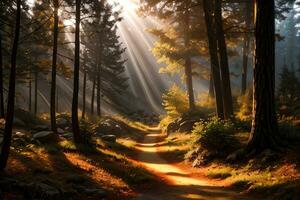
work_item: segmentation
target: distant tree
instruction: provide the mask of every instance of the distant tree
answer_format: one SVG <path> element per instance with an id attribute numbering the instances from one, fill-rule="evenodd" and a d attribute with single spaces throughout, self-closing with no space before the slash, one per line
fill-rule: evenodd
<path id="1" fill-rule="evenodd" d="M 229 65 L 228 56 L 227 46 L 223 24 L 222 0 L 215 0 L 215 10 L 214 14 L 215 20 L 215 24 L 218 47 L 219 56 L 220 64 L 221 77 L 222 84 L 224 112 L 224 118 L 227 119 L 233 117 L 233 106 L 232 95 L 230 77 Z"/>
<path id="2" fill-rule="evenodd" d="M 290 70 L 286 64 L 283 68 L 282 72 L 280 75 L 280 83 L 278 89 L 278 95 L 283 97 L 287 99 L 293 99 L 297 96 L 299 92 L 297 91 L 300 91 L 299 86 L 300 83 L 296 76 L 296 74 L 294 70 Z"/>
<path id="3" fill-rule="evenodd" d="M 251 134 L 248 145 L 248 151 L 258 153 L 266 148 L 277 149 L 281 142 L 279 135 L 277 118 L 275 108 L 275 1 L 273 0 L 268 1 L 262 0 L 256 0 L 256 22 L 255 33 L 256 41 L 254 75 L 254 83 L 253 87 L 254 91 L 254 103 L 253 114 L 254 118 L 253 120 Z"/>
<path id="4" fill-rule="evenodd" d="M 52 63 L 52 67 L 51 86 L 50 105 L 50 111 L 51 127 L 52 131 L 56 132 L 57 131 L 56 120 L 56 80 L 57 72 L 56 74 L 57 68 L 57 53 L 58 41 L 59 15 L 58 17 L 59 1 L 57 0 L 53 0 L 54 13 L 54 17 L 53 36 L 53 44 Z"/>
<path id="5" fill-rule="evenodd" d="M 84 73 L 83 77 L 82 98 L 83 103 L 82 108 L 82 114 L 81 118 L 84 119 L 85 119 L 86 113 L 86 93 L 87 77 L 87 66 L 86 64 L 89 58 L 88 59 L 87 52 L 84 52 L 83 57 L 83 75 Z"/>
<path id="6" fill-rule="evenodd" d="M 81 0 L 76 0 L 76 15 L 75 36 L 75 49 L 74 64 L 73 85 L 73 90 L 72 111 L 72 126 L 73 130 L 74 140 L 77 143 L 81 143 L 83 142 L 82 137 L 80 133 L 79 123 L 78 116 L 78 102 L 79 84 L 79 80 L 80 60 L 80 33 L 81 13 Z"/>
<path id="7" fill-rule="evenodd" d="M 199 57 L 199 49 L 203 50 L 203 42 L 199 41 L 200 35 L 199 37 L 196 33 L 199 29 L 201 21 L 198 20 L 201 13 L 199 6 L 195 7 L 193 1 L 189 0 L 185 1 L 181 0 L 175 0 L 169 1 L 167 0 L 161 1 L 143 0 L 141 6 L 141 10 L 145 13 L 154 15 L 158 17 L 162 20 L 166 20 L 170 23 L 164 27 L 156 30 L 151 30 L 151 33 L 159 39 L 152 51 L 159 60 L 167 65 L 160 70 L 161 73 L 178 74 L 183 74 L 189 101 L 189 106 L 190 110 L 195 109 L 195 102 L 193 81 L 193 77 L 196 73 L 196 68 L 208 71 L 208 70 L 201 66 L 194 58 Z"/>
<path id="8" fill-rule="evenodd" d="M 2 46 L 2 35 L 0 31 L 0 118 L 4 118 L 5 117 L 4 110 L 4 100 L 3 83 L 3 63 Z"/>
<path id="9" fill-rule="evenodd" d="M 92 113 L 94 110 L 94 100 L 96 96 L 97 108 L 97 115 L 101 118 L 101 102 L 105 101 L 111 105 L 115 105 L 119 104 L 119 96 L 127 89 L 127 78 L 125 75 L 125 69 L 124 64 L 127 60 L 122 59 L 122 54 L 124 53 L 125 49 L 119 41 L 119 37 L 117 34 L 117 24 L 121 19 L 118 11 L 113 11 L 113 7 L 107 3 L 103 2 L 100 4 L 95 4 L 90 6 L 95 12 L 95 16 L 87 21 L 83 22 L 83 27 L 84 33 L 82 36 L 82 42 L 85 46 L 85 51 L 83 55 L 88 58 L 85 64 L 87 73 L 93 83 L 92 94 Z M 85 56 L 85 53 L 89 54 Z"/>
<path id="10" fill-rule="evenodd" d="M 245 20 L 245 31 L 243 39 L 243 61 L 241 85 L 241 92 L 243 96 L 246 93 L 248 80 L 248 70 L 249 58 L 251 42 L 250 37 L 251 39 L 251 30 L 253 25 L 252 21 L 253 11 L 253 1 L 250 1 L 245 3 L 244 14 L 245 12 L 244 22 Z"/>
<path id="11" fill-rule="evenodd" d="M 1 150 L 0 163 L 0 170 L 2 170 L 6 167 L 10 149 L 12 134 L 12 130 L 14 114 L 15 92 L 16 70 L 16 66 L 18 47 L 20 31 L 21 13 L 21 0 L 17 0 L 16 9 L 17 7 L 16 14 L 16 19 L 15 30 L 14 39 L 11 57 L 11 69 L 9 85 L 8 99 L 7 112 L 3 141 Z"/>
<path id="12" fill-rule="evenodd" d="M 221 119 L 225 118 L 224 117 L 223 101 L 221 85 L 220 68 L 220 66 L 217 51 L 216 32 L 214 28 L 213 11 L 212 7 L 209 1 L 207 0 L 203 0 L 203 7 L 206 25 L 208 42 L 209 44 L 210 59 L 212 75 L 212 79 L 214 84 L 214 89 L 216 101 L 216 110 L 217 116 Z"/>

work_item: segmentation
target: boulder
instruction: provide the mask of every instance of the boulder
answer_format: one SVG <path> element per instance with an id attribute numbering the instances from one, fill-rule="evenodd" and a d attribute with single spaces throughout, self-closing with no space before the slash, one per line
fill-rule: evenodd
<path id="1" fill-rule="evenodd" d="M 59 128 L 57 128 L 57 133 L 60 134 L 64 134 L 65 132 L 63 129 Z"/>
<path id="2" fill-rule="evenodd" d="M 121 134 L 125 132 L 123 131 L 126 131 L 119 123 L 111 119 L 106 119 L 106 120 L 102 122 L 96 127 L 95 131 L 97 135 L 108 134 Z"/>
<path id="3" fill-rule="evenodd" d="M 26 137 L 26 134 L 18 131 L 13 135 L 16 137 Z"/>
<path id="4" fill-rule="evenodd" d="M 115 135 L 105 135 L 101 136 L 101 139 L 104 141 L 108 142 L 115 143 L 117 138 Z"/>
<path id="5" fill-rule="evenodd" d="M 18 127 L 25 127 L 26 126 L 25 122 L 20 119 L 16 117 L 14 117 L 13 124 Z"/>
<path id="6" fill-rule="evenodd" d="M 244 149 L 240 149 L 236 151 L 227 156 L 226 161 L 231 162 L 235 162 L 241 159 L 245 156 L 246 153 Z"/>
<path id="7" fill-rule="evenodd" d="M 38 124 L 40 125 L 36 125 L 32 127 L 33 130 L 38 132 L 42 131 L 46 131 L 50 129 L 48 125 Z"/>
<path id="8" fill-rule="evenodd" d="M 52 131 L 43 131 L 36 133 L 33 135 L 33 139 L 36 140 L 42 141 L 46 141 L 50 139 L 53 139 L 54 135 L 54 132 Z"/>
<path id="9" fill-rule="evenodd" d="M 192 131 L 194 126 L 197 121 L 195 120 L 187 120 L 189 121 L 185 121 L 181 123 L 180 122 L 179 128 L 179 132 L 190 132 Z"/>
<path id="10" fill-rule="evenodd" d="M 168 134 L 178 131 L 179 127 L 180 128 L 179 124 L 175 121 L 173 122 L 171 122 L 167 127 L 167 132 Z"/>
<path id="11" fill-rule="evenodd" d="M 61 135 L 63 138 L 69 139 L 72 139 L 73 137 L 73 133 L 69 132 L 65 133 Z"/>
<path id="12" fill-rule="evenodd" d="M 67 119 L 60 117 L 62 118 L 57 118 L 56 122 L 57 126 L 62 128 L 65 127 L 69 126 L 70 123 L 69 122 Z"/>

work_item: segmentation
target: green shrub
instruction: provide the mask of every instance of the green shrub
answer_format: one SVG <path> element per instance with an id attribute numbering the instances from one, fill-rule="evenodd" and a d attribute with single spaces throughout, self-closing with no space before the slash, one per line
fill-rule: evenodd
<path id="1" fill-rule="evenodd" d="M 238 108 L 238 112 L 236 113 L 237 117 L 238 118 L 243 121 L 251 121 L 252 117 L 253 98 L 253 89 L 251 88 L 249 88 L 244 95 L 239 96 L 237 99 Z"/>
<path id="2" fill-rule="evenodd" d="M 233 133 L 235 132 L 235 128 L 233 123 L 229 121 L 220 120 L 216 118 L 212 118 L 212 119 L 206 122 L 202 121 L 198 122 L 194 127 L 193 133 L 198 135 L 199 137 L 198 141 L 197 142 L 201 147 L 201 148 L 209 151 L 219 155 L 226 155 L 229 153 L 238 146 L 239 142 L 238 141 L 234 136 Z"/>
<path id="3" fill-rule="evenodd" d="M 181 117 L 179 116 L 189 110 L 188 97 L 186 92 L 181 89 L 176 85 L 173 85 L 166 94 L 163 95 L 163 104 L 164 108 L 169 116 L 173 118 Z"/>

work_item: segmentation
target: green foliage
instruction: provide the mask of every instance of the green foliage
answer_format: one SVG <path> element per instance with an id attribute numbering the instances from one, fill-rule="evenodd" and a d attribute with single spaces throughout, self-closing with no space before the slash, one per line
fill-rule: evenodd
<path id="1" fill-rule="evenodd" d="M 297 78 L 295 72 L 296 71 L 290 70 L 285 66 L 280 76 L 280 84 L 278 89 L 279 105 L 279 112 L 281 116 L 296 116 L 300 114 L 300 87 L 299 89 L 300 82 Z"/>
<path id="2" fill-rule="evenodd" d="M 97 84 L 101 84 L 101 88 L 99 98 L 105 97 L 105 100 L 111 104 L 122 105 L 123 103 L 120 98 L 121 94 L 125 93 L 128 86 L 127 80 L 128 79 L 125 74 L 125 64 L 127 60 L 123 59 L 122 56 L 126 49 L 120 41 L 117 32 L 117 24 L 121 19 L 119 11 L 115 9 L 108 2 L 104 1 L 99 2 L 93 0 L 90 4 L 90 10 L 95 13 L 93 17 L 90 17 L 82 22 L 82 28 L 84 32 L 81 36 L 81 41 L 86 48 L 83 54 L 83 64 L 90 80 L 96 80 Z M 85 11 L 88 13 L 91 11 Z"/>
<path id="3" fill-rule="evenodd" d="M 252 88 L 248 88 L 248 89 L 244 95 L 239 96 L 237 100 L 238 104 L 238 110 L 237 114 L 236 114 L 239 119 L 245 121 L 250 121 L 252 119 L 252 115 L 253 99 L 253 90 Z"/>
<path id="4" fill-rule="evenodd" d="M 206 173 L 206 176 L 213 179 L 225 179 L 232 176 L 232 175 L 228 169 L 221 169 L 223 170 L 218 170 Z"/>
<path id="5" fill-rule="evenodd" d="M 288 69 L 286 65 L 283 69 L 282 73 L 280 75 L 280 83 L 278 91 L 278 95 L 283 97 L 285 101 L 288 101 L 293 99 L 294 98 L 299 96 L 300 95 L 299 86 L 299 80 L 298 80 L 294 71 Z"/>
<path id="6" fill-rule="evenodd" d="M 238 143 L 237 139 L 235 138 L 233 134 L 235 130 L 234 124 L 232 122 L 228 121 L 221 120 L 217 118 L 213 118 L 206 122 L 204 121 L 197 122 L 194 127 L 193 134 L 199 135 L 199 140 L 198 138 L 197 142 L 202 148 L 207 150 L 210 152 L 214 152 L 229 153 L 232 149 L 236 147 Z"/>
<path id="7" fill-rule="evenodd" d="M 187 93 L 182 90 L 177 86 L 174 84 L 169 90 L 166 94 L 163 95 L 163 104 L 164 108 L 167 112 L 167 114 L 173 118 L 179 117 L 180 116 L 184 113 L 188 112 L 189 108 L 188 102 L 188 98 Z"/>

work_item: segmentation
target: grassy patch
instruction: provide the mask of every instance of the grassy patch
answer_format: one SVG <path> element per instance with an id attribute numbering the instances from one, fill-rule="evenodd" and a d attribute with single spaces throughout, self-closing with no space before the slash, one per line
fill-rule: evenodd
<path id="1" fill-rule="evenodd" d="M 225 169 L 220 169 L 207 172 L 205 175 L 210 178 L 215 179 L 225 179 L 232 176 L 232 175 L 229 169 L 223 168 Z"/>

